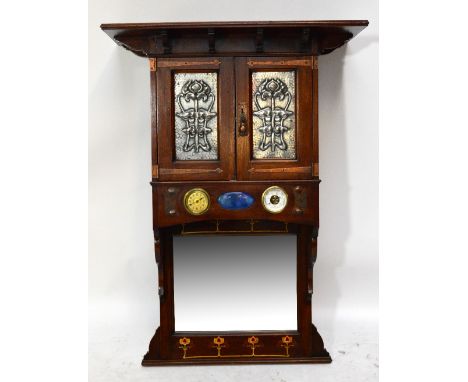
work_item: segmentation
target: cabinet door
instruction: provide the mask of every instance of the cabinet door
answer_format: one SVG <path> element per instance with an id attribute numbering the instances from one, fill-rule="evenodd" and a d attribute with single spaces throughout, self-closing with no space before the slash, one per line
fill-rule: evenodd
<path id="1" fill-rule="evenodd" d="M 168 180 L 228 180 L 233 177 L 235 164 L 234 147 L 234 103 L 235 91 L 233 58 L 190 58 L 188 59 L 158 59 L 157 64 L 157 128 L 159 179 L 163 181 Z"/>
<path id="2" fill-rule="evenodd" d="M 312 179 L 313 139 L 313 108 L 312 57 L 296 57 L 294 58 L 240 58 L 236 60 L 237 144 L 237 175 L 240 180 L 289 179 Z"/>

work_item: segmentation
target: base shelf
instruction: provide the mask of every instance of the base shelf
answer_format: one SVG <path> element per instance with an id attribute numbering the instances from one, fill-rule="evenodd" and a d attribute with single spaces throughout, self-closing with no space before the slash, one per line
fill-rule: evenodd
<path id="1" fill-rule="evenodd" d="M 240 358 L 224 359 L 220 358 L 208 359 L 195 359 L 185 360 L 181 359 L 175 360 L 145 359 L 141 362 L 143 366 L 165 366 L 178 365 L 176 366 L 185 365 L 221 365 L 244 364 L 328 364 L 332 362 L 332 358 L 329 356 L 324 356 L 322 357 L 309 357 L 271 358 L 263 358 L 260 360 L 257 358 L 248 358 L 250 359 Z"/>
<path id="2" fill-rule="evenodd" d="M 142 362 L 142 366 L 195 365 L 240 364 L 288 364 L 301 363 L 320 364 L 331 363 L 332 359 L 324 347 L 322 339 L 312 323 L 306 336 L 302 335 L 297 331 L 282 332 L 278 331 L 244 332 L 177 332 L 170 335 L 163 340 L 159 327 L 150 343 L 149 350 Z"/>

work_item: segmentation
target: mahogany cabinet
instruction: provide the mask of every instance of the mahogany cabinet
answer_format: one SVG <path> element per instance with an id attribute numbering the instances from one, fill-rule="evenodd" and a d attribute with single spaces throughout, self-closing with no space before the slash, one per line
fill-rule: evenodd
<path id="1" fill-rule="evenodd" d="M 318 92 L 318 56 L 331 52 L 348 41 L 368 25 L 367 20 L 342 21 L 122 24 L 105 24 L 100 27 L 120 45 L 138 55 L 149 58 L 152 120 L 151 127 L 152 157 L 153 221 L 160 301 L 160 325 L 150 343 L 142 365 L 165 365 L 243 363 L 328 363 L 331 359 L 312 321 L 313 266 L 317 256 L 317 239 L 319 223 Z M 260 233 L 275 235 L 287 233 L 297 235 L 297 331 L 179 332 L 175 330 L 174 301 L 173 239 L 174 235 L 255 235 Z"/>

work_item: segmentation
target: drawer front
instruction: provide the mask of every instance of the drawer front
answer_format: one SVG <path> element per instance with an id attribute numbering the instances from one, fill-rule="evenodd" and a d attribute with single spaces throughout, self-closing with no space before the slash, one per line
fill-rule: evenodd
<path id="1" fill-rule="evenodd" d="M 318 225 L 318 189 L 319 181 L 247 182 L 236 181 L 232 182 L 163 182 L 153 183 L 154 226 L 165 227 L 194 222 L 212 220 L 241 220 L 256 219 L 276 221 L 290 223 Z"/>

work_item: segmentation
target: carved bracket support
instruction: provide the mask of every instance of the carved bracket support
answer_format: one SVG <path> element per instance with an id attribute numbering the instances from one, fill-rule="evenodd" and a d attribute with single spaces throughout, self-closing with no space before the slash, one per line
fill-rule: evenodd
<path id="1" fill-rule="evenodd" d="M 208 46 L 209 46 L 208 50 L 210 54 L 212 54 L 216 52 L 215 43 L 216 42 L 215 35 L 215 31 L 213 28 L 209 28 L 208 31 Z"/>
<path id="2" fill-rule="evenodd" d="M 154 232 L 154 241 L 155 257 L 158 269 L 158 294 L 161 299 L 164 297 L 164 268 L 161 256 L 161 252 L 160 233 L 159 229 L 155 229 Z"/>
<path id="3" fill-rule="evenodd" d="M 313 293 L 313 270 L 317 257 L 317 243 L 318 231 L 318 227 L 314 226 L 313 225 L 311 234 L 310 251 L 310 258 L 307 264 L 307 288 L 308 292 L 307 296 L 307 300 L 311 302 L 311 297 Z"/>
<path id="4" fill-rule="evenodd" d="M 263 53 L 264 51 L 264 28 L 257 28 L 256 31 L 256 52 L 259 53 Z"/>
<path id="5" fill-rule="evenodd" d="M 167 30 L 162 30 L 160 33 L 161 43 L 162 41 L 163 53 L 166 54 L 171 54 L 172 48 L 171 50 L 171 45 L 169 35 Z"/>
<path id="6" fill-rule="evenodd" d="M 302 52 L 307 52 L 308 49 L 310 45 L 310 28 L 303 28 L 302 31 L 301 48 Z"/>

